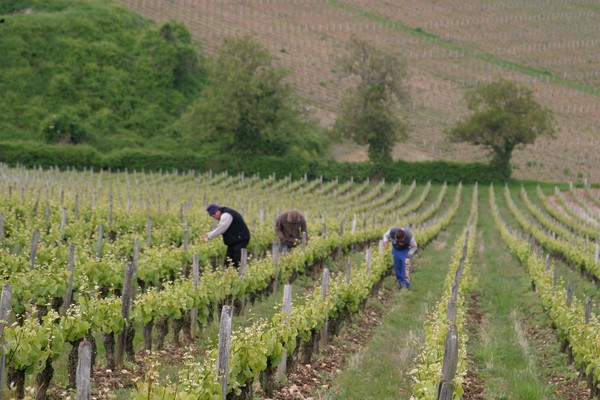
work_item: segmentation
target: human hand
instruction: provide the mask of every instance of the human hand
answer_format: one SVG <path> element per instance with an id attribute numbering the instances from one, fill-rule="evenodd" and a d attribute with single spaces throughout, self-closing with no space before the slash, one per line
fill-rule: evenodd
<path id="1" fill-rule="evenodd" d="M 389 241 L 384 241 L 384 247 L 386 250 L 389 246 Z"/>
<path id="2" fill-rule="evenodd" d="M 200 238 L 202 242 L 208 242 L 209 239 L 208 234 L 202 234 Z"/>

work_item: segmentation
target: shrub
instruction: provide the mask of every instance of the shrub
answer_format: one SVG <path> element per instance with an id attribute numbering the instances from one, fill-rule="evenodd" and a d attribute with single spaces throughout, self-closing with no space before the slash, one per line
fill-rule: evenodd
<path id="1" fill-rule="evenodd" d="M 41 126 L 41 133 L 46 143 L 55 144 L 78 144 L 85 143 L 89 138 L 88 131 L 83 122 L 75 113 L 69 110 L 63 110 L 58 113 L 51 115 L 42 121 Z"/>

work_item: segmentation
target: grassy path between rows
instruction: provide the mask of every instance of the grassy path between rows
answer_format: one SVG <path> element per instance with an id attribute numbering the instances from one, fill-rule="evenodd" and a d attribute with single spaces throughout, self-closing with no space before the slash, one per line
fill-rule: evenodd
<path id="1" fill-rule="evenodd" d="M 585 394 L 584 386 L 560 349 L 537 295 L 532 291 L 527 273 L 503 243 L 490 214 L 487 188 L 479 188 L 479 215 L 477 244 L 472 265 L 472 273 L 477 282 L 470 296 L 470 313 L 478 316 L 470 319 L 468 349 L 470 369 L 468 384 L 478 388 L 466 392 L 464 399 L 526 399 L 530 400 L 583 399 Z M 409 374 L 424 338 L 423 323 L 427 318 L 429 310 L 435 305 L 447 271 L 456 238 L 467 222 L 469 207 L 464 206 L 446 230 L 428 246 L 420 251 L 415 260 L 416 270 L 413 275 L 411 292 L 395 290 L 388 309 L 368 344 L 349 358 L 328 389 L 315 393 L 314 399 L 376 400 L 410 399 L 412 382 Z M 394 277 L 387 277 L 383 285 L 391 289 L 395 287 Z M 470 199 L 472 188 L 466 188 L 463 199 Z"/>
<path id="2" fill-rule="evenodd" d="M 411 390 L 412 381 L 408 373 L 414 366 L 414 361 L 424 337 L 423 326 L 429 311 L 436 303 L 454 250 L 452 246 L 457 236 L 466 225 L 470 206 L 461 207 L 457 215 L 446 230 L 442 231 L 438 237 L 426 247 L 419 249 L 414 259 L 415 267 L 410 291 L 397 290 L 394 277 L 387 277 L 384 284 L 394 289 L 394 294 L 384 317 L 369 343 L 349 359 L 347 364 L 337 376 L 332 384 L 332 388 L 326 392 L 318 394 L 315 398 L 324 399 L 368 400 L 373 399 L 409 399 Z M 472 188 L 465 188 L 462 197 L 468 202 L 471 197 Z"/>
<path id="3" fill-rule="evenodd" d="M 487 188 L 480 191 L 480 207 L 477 245 L 472 266 L 472 272 L 478 283 L 474 286 L 473 298 L 477 300 L 477 304 L 471 304 L 471 308 L 478 308 L 479 324 L 471 327 L 475 334 L 470 338 L 468 351 L 472 358 L 475 369 L 484 386 L 483 399 L 556 399 L 552 387 L 545 382 L 542 370 L 538 365 L 535 347 L 528 337 L 528 329 L 540 324 L 547 324 L 539 297 L 531 289 L 530 281 L 524 268 L 503 243 L 492 217 Z"/>

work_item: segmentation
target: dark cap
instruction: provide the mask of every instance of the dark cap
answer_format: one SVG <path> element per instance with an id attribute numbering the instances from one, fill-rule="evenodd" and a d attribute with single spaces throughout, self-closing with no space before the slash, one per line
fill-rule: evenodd
<path id="1" fill-rule="evenodd" d="M 213 216 L 220 208 L 219 206 L 213 203 L 209 205 L 206 210 L 210 216 Z"/>

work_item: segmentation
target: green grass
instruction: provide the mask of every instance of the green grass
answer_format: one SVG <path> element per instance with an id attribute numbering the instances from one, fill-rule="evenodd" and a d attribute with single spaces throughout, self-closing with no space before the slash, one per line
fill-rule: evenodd
<path id="1" fill-rule="evenodd" d="M 424 248 L 419 249 L 414 259 L 415 267 L 410 291 L 397 291 L 394 277 L 385 278 L 384 287 L 394 291 L 393 299 L 380 325 L 375 332 L 371 341 L 360 351 L 353 355 L 332 384 L 332 389 L 318 395 L 323 399 L 380 399 L 409 399 L 411 390 L 412 382 L 408 372 L 414 367 L 414 361 L 424 337 L 423 323 L 428 316 L 429 311 L 437 302 L 453 252 L 452 244 L 467 222 L 469 206 L 461 207 L 457 216 L 446 231 L 442 231 L 437 239 Z M 463 199 L 470 199 L 471 188 L 466 188 L 463 194 Z"/>
<path id="2" fill-rule="evenodd" d="M 532 290 L 526 271 L 504 246 L 490 214 L 487 189 L 480 190 L 478 236 L 472 268 L 478 300 L 477 310 L 482 314 L 481 324 L 473 327 L 467 350 L 471 361 L 469 371 L 482 380 L 484 388 L 483 399 L 560 399 L 548 381 L 550 373 L 576 380 L 577 372 L 567 362 L 549 328 L 550 324 L 537 295 Z M 413 286 L 411 292 L 395 291 L 392 301 L 369 343 L 347 360 L 346 364 L 332 382 L 331 389 L 316 393 L 315 399 L 410 399 L 412 383 L 408 373 L 412 368 L 423 338 L 423 324 L 429 311 L 437 301 L 452 251 L 451 245 L 466 222 L 468 207 L 461 207 L 460 213 L 448 229 L 426 248 L 420 250 L 415 261 L 417 269 L 413 277 Z M 547 333 L 543 345 L 531 336 L 531 331 Z M 383 287 L 394 290 L 394 278 L 387 277 Z M 377 307 L 382 306 L 373 299 L 368 304 Z"/>
<path id="3" fill-rule="evenodd" d="M 478 242 L 471 271 L 478 281 L 475 290 L 479 293 L 480 311 L 483 315 L 481 324 L 469 342 L 468 351 L 472 356 L 477 374 L 485 382 L 484 399 L 557 399 L 544 378 L 541 367 L 537 364 L 535 345 L 528 337 L 526 329 L 537 324 L 548 324 L 538 296 L 532 291 L 529 279 L 525 270 L 502 243 L 489 209 L 487 190 L 482 190 L 481 194 L 478 230 Z"/>

